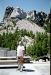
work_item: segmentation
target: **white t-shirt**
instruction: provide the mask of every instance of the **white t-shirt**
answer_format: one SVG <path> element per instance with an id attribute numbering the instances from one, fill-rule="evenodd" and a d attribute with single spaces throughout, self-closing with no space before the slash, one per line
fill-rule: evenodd
<path id="1" fill-rule="evenodd" d="M 17 56 L 23 56 L 23 50 L 25 50 L 24 46 L 20 46 L 20 44 L 17 48 Z"/>

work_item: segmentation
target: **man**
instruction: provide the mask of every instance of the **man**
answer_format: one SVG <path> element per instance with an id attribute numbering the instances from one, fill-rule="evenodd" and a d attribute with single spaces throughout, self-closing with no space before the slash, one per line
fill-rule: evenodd
<path id="1" fill-rule="evenodd" d="M 18 64 L 18 70 L 22 71 L 23 69 L 23 65 L 24 61 L 23 57 L 24 55 L 24 51 L 25 49 L 22 42 L 19 42 L 19 44 L 17 48 L 17 52 Z"/>

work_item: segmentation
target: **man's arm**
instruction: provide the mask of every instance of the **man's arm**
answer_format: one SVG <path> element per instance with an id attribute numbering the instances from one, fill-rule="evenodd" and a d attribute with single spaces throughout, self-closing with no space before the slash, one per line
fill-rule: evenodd
<path id="1" fill-rule="evenodd" d="M 25 54 L 25 50 L 23 50 L 23 57 Z"/>

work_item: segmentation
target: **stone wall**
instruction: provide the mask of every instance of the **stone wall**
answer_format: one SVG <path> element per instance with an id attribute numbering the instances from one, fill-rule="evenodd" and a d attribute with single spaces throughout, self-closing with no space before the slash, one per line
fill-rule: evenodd
<path id="1" fill-rule="evenodd" d="M 7 56 L 13 56 L 11 57 L 16 56 L 16 50 L 10 50 L 12 51 L 7 51 Z"/>
<path id="2" fill-rule="evenodd" d="M 6 57 L 13 56 L 11 57 L 16 56 L 16 50 L 10 50 L 7 48 L 0 48 L 0 57 L 4 57 L 8 56 Z"/>

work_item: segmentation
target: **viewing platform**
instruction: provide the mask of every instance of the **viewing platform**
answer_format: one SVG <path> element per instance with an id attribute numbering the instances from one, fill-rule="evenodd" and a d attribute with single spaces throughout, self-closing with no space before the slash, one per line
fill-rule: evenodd
<path id="1" fill-rule="evenodd" d="M 17 63 L 17 57 L 0 57 L 0 64 L 12 64 L 10 63 L 14 64 L 12 63 Z M 24 63 L 31 63 L 30 60 L 31 62 L 31 57 L 29 56 L 24 56 Z"/>

